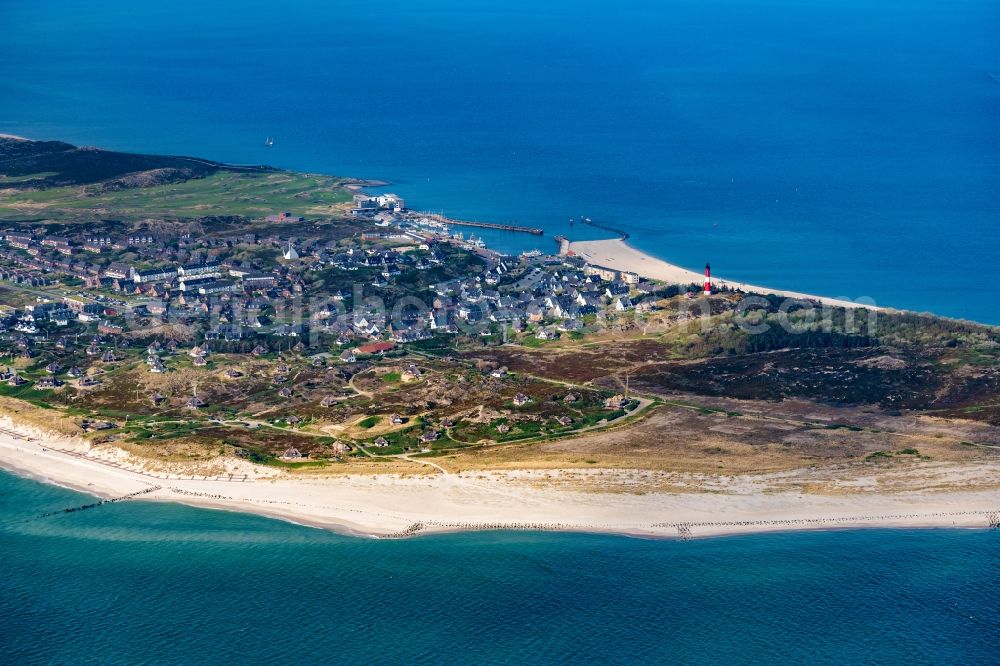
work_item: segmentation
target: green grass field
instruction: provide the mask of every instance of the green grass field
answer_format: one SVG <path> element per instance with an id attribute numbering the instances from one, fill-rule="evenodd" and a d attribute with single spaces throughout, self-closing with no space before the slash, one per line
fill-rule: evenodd
<path id="1" fill-rule="evenodd" d="M 98 192 L 94 186 L 53 188 L 44 190 L 6 193 L 0 197 L 0 217 L 44 217 L 60 220 L 69 220 L 84 214 L 111 214 L 126 218 L 151 217 L 188 218 L 218 215 L 239 215 L 255 218 L 286 210 L 298 215 L 322 216 L 345 212 L 347 203 L 351 200 L 351 192 L 338 185 L 339 181 L 331 177 L 283 172 L 269 173 L 244 173 L 220 172 L 210 176 L 180 183 L 110 192 Z"/>
<path id="2" fill-rule="evenodd" d="M 9 184 L 13 184 L 25 182 L 36 179 L 59 175 L 57 172 L 39 172 L 41 173 L 19 176 L 14 176 L 0 175 L 0 187 Z"/>

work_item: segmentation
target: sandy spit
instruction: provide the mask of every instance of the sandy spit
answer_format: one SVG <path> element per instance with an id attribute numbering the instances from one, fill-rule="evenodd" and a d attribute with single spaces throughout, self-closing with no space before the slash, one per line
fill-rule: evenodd
<path id="1" fill-rule="evenodd" d="M 704 274 L 671 264 L 641 252 L 622 240 L 615 240 L 579 241 L 570 243 L 569 250 L 589 263 L 623 271 L 631 271 L 645 278 L 680 284 L 703 283 Z M 797 292 L 753 285 L 724 279 L 713 276 L 712 281 L 715 286 L 723 286 L 755 294 L 764 295 L 773 294 L 789 298 L 817 301 L 835 307 L 882 309 L 872 304 L 859 303 L 848 300 L 818 296 Z"/>

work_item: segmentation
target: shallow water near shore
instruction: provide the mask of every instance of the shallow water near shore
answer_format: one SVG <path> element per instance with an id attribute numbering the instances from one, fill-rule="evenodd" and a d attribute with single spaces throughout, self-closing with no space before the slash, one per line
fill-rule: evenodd
<path id="1" fill-rule="evenodd" d="M 441 535 L 394 541 L 354 538 L 265 518 L 152 502 L 130 501 L 43 519 L 40 514 L 92 501 L 87 495 L 0 472 L 0 554 L 0 651 L 7 663 L 217 663 L 221 662 L 378 663 L 724 662 L 897 663 L 989 663 L 1000 652 L 1000 532 L 981 530 L 866 530 L 755 535 L 680 542 L 597 535 L 541 533 L 482 533 Z"/>
<path id="2" fill-rule="evenodd" d="M 567 233 L 580 240 L 606 235 L 567 220 L 584 215 L 627 231 L 638 248 L 686 268 L 699 269 L 709 259 L 720 277 L 830 297 L 872 297 L 877 303 L 1000 324 L 1000 281 L 991 278 L 1000 260 L 1000 79 L 1000 4 L 987 0 L 814 0 L 632 0 L 616 3 L 509 0 L 354 3 L 237 1 L 152 3 L 9 0 L 1 4 L 0 131 L 135 151 L 153 151 L 389 180 L 412 206 L 472 219 L 515 222 L 547 229 L 546 237 L 485 232 L 486 241 L 503 250 L 554 249 L 553 234 Z"/>

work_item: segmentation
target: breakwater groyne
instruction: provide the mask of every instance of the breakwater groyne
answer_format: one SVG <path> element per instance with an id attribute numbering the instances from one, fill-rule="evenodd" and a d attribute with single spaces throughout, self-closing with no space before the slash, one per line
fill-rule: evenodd
<path id="1" fill-rule="evenodd" d="M 627 240 L 630 236 L 630 234 L 622 229 L 594 221 L 589 218 L 583 218 L 582 221 L 589 226 L 611 232 L 617 234 L 620 240 Z"/>
<path id="2" fill-rule="evenodd" d="M 428 520 L 413 523 L 401 531 L 387 535 L 382 538 L 403 538 L 417 535 L 424 532 L 429 528 L 442 528 L 448 530 L 475 531 L 619 531 L 643 533 L 652 529 L 673 529 L 680 540 L 688 540 L 695 537 L 695 531 L 705 530 L 709 534 L 714 534 L 720 528 L 734 532 L 751 531 L 755 528 L 776 529 L 840 528 L 853 527 L 866 524 L 877 525 L 888 523 L 925 520 L 933 524 L 944 518 L 980 518 L 983 527 L 1000 530 L 1000 509 L 977 510 L 941 512 L 849 515 L 828 517 L 810 517 L 778 519 L 689 522 L 659 522 L 633 525 L 609 524 L 586 524 L 563 522 L 481 522 L 467 521 L 459 522 Z"/>
<path id="3" fill-rule="evenodd" d="M 41 518 L 91 509 L 106 504 L 114 503 L 131 499 L 160 490 L 162 487 L 157 485 L 141 490 L 121 496 L 98 501 L 93 503 L 63 509 L 42 514 Z"/>

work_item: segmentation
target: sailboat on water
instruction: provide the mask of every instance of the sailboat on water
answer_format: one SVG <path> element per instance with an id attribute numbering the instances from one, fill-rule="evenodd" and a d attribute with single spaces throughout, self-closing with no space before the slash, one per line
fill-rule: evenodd
<path id="1" fill-rule="evenodd" d="M 265 147 L 272 147 L 274 143 L 273 138 L 269 137 L 267 137 L 264 144 Z"/>

